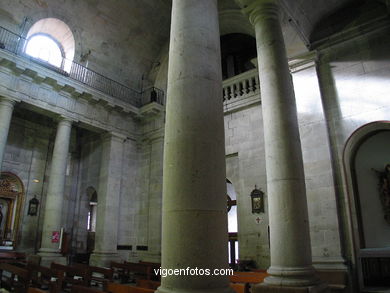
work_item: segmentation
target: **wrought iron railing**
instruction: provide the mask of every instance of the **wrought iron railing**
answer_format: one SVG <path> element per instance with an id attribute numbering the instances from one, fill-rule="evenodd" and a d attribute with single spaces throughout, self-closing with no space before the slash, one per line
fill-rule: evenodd
<path id="1" fill-rule="evenodd" d="M 140 92 L 130 88 L 120 83 L 102 75 L 82 65 L 67 59 L 63 58 L 61 68 L 55 66 L 45 61 L 28 55 L 24 53 L 23 46 L 25 45 L 26 39 L 0 26 L 0 49 L 6 50 L 17 55 L 27 58 L 33 62 L 38 64 L 63 75 L 80 82 L 88 86 L 111 96 L 138 107 L 154 101 L 155 102 L 162 104 L 164 103 L 164 92 L 156 88 L 149 88 L 144 91 Z"/>

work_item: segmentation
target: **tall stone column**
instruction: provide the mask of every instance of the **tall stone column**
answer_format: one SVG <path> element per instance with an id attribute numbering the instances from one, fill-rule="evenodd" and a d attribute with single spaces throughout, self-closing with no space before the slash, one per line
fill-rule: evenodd
<path id="1" fill-rule="evenodd" d="M 59 242 L 55 239 L 55 234 L 59 233 L 63 225 L 62 216 L 61 218 L 64 198 L 64 192 L 69 148 L 72 122 L 69 118 L 62 118 L 58 124 L 54 147 L 50 170 L 50 174 L 44 211 L 44 216 L 42 236 L 41 247 L 38 254 L 41 256 L 41 264 L 48 265 L 53 261 L 63 263 L 65 263 L 66 259 L 59 254 Z"/>
<path id="2" fill-rule="evenodd" d="M 8 134 L 11 120 L 15 102 L 14 100 L 3 97 L 0 96 L 0 173 L 1 171 L 2 163 L 5 149 L 7 141 Z"/>
<path id="3" fill-rule="evenodd" d="M 157 292 L 231 292 L 227 276 L 205 275 L 205 269 L 215 270 L 228 267 L 225 167 L 223 110 L 218 17 L 217 0 L 173 0 L 169 57 L 167 107 L 164 148 L 162 228 L 162 268 L 167 269 L 181 269 L 180 274 L 164 277 Z"/>
<path id="4" fill-rule="evenodd" d="M 109 266 L 110 261 L 119 261 L 119 256 L 117 252 L 119 215 L 120 203 L 120 198 L 122 171 L 123 147 L 123 143 L 126 137 L 116 134 L 110 133 L 104 135 L 102 141 L 102 157 L 99 181 L 97 211 L 95 239 L 95 246 L 94 251 L 90 258 L 90 264 L 96 266 Z"/>
<path id="5" fill-rule="evenodd" d="M 269 212 L 271 265 L 268 271 L 271 276 L 265 279 L 264 285 L 256 287 L 253 292 L 300 292 L 308 292 L 318 283 L 312 264 L 310 236 L 305 182 L 301 146 L 297 118 L 296 102 L 286 54 L 284 41 L 279 20 L 279 8 L 277 0 L 242 0 L 244 11 L 249 17 L 255 28 L 256 36 L 263 116 L 267 182 Z"/>

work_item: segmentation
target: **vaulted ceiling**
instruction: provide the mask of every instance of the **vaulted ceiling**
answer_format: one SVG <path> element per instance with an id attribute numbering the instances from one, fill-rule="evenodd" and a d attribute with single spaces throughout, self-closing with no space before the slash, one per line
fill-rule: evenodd
<path id="1" fill-rule="evenodd" d="M 152 70 L 154 65 L 166 51 L 169 38 L 171 0 L 85 0 L 81 1 L 71 0 L 0 0 L 0 25 L 17 33 L 22 32 L 26 16 L 32 23 L 44 17 L 57 17 L 67 23 L 75 35 L 76 45 L 76 60 L 82 54 L 91 50 L 90 64 L 95 70 L 137 88 L 142 81 L 142 76 Z M 282 17 L 283 29 L 289 57 L 304 52 L 312 34 L 319 22 L 347 4 L 357 5 L 364 0 L 280 0 L 283 12 Z M 239 32 L 254 35 L 253 28 L 246 17 L 241 12 L 237 2 L 249 2 L 254 0 L 219 0 L 221 34 Z M 365 0 L 368 1 L 389 1 L 387 0 Z"/>

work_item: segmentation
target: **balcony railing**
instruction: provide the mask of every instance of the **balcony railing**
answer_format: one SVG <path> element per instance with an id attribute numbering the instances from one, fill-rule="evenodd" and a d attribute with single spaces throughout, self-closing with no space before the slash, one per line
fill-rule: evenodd
<path id="1" fill-rule="evenodd" d="M 260 94 L 260 86 L 258 74 L 258 69 L 253 69 L 223 81 L 223 98 L 224 104 L 232 102 L 239 99 L 256 95 Z"/>
<path id="2" fill-rule="evenodd" d="M 90 87 L 135 106 L 138 107 L 154 101 L 163 105 L 164 99 L 164 92 L 156 88 L 148 88 L 147 90 L 140 92 L 130 88 L 120 83 L 102 75 L 75 62 L 64 58 L 62 62 L 62 68 L 57 67 L 43 60 L 32 57 L 24 53 L 23 46 L 25 45 L 26 39 L 0 26 L 0 49 L 6 50 L 10 52 L 30 60 L 33 62 L 45 67 L 58 73 L 80 82 Z M 67 67 L 67 71 L 63 69 Z"/>

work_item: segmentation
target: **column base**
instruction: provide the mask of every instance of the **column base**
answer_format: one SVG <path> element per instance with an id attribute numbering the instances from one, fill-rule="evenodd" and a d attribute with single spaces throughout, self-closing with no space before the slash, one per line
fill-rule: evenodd
<path id="1" fill-rule="evenodd" d="M 327 284 L 326 283 L 322 283 L 315 285 L 311 286 L 299 287 L 294 287 L 280 286 L 270 285 L 263 283 L 252 286 L 251 291 L 253 293 L 327 293 L 331 292 Z"/>
<path id="2" fill-rule="evenodd" d="M 209 289 L 210 288 L 204 289 L 197 289 L 177 288 L 165 288 L 161 286 L 154 292 L 157 293 L 235 293 L 234 289 L 233 289 L 230 287 L 219 288 Z"/>
<path id="3" fill-rule="evenodd" d="M 264 283 L 270 286 L 293 287 L 308 287 L 315 286 L 320 283 L 320 281 L 316 274 L 314 267 L 310 266 L 300 267 L 288 267 L 272 266 L 266 271 L 271 275 L 264 279 Z"/>
<path id="4" fill-rule="evenodd" d="M 93 266 L 106 267 L 110 267 L 110 262 L 112 261 L 119 262 L 122 260 L 121 259 L 117 252 L 93 252 L 90 257 L 89 261 L 89 265 Z"/>
<path id="5" fill-rule="evenodd" d="M 37 254 L 40 258 L 40 265 L 43 266 L 50 267 L 51 263 L 53 262 L 65 265 L 67 265 L 67 258 L 59 253 L 57 252 L 51 252 L 41 251 Z"/>

